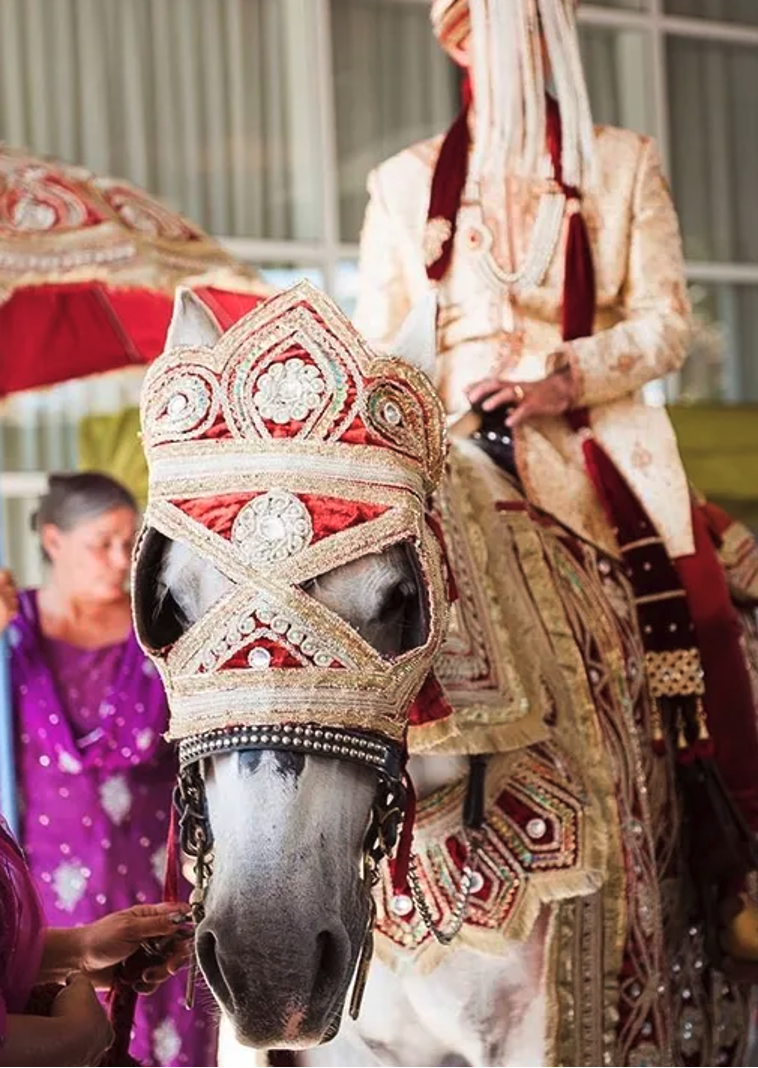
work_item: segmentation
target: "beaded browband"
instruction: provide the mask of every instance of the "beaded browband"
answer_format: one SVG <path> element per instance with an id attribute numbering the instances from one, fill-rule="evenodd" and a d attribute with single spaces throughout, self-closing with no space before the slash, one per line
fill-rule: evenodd
<path id="1" fill-rule="evenodd" d="M 179 764 L 183 768 L 202 759 L 225 751 L 276 750 L 335 757 L 372 767 L 389 780 L 400 780 L 403 770 L 403 755 L 401 746 L 373 735 L 336 729 L 326 729 L 314 724 L 298 725 L 284 724 L 278 727 L 256 725 L 229 728 L 186 739 L 179 743 Z"/>
<path id="2" fill-rule="evenodd" d="M 442 472 L 445 445 L 443 412 L 430 381 L 404 360 L 372 353 L 332 302 L 305 282 L 258 307 L 210 346 L 185 346 L 167 352 L 147 371 L 141 409 L 143 438 L 149 469 L 149 500 L 136 557 L 135 599 L 138 635 L 163 677 L 171 712 L 170 737 L 179 741 L 182 764 L 231 748 L 291 749 L 358 760 L 394 777 L 399 773 L 409 707 L 428 674 L 445 630 L 447 603 L 442 550 L 425 508 Z M 308 583 L 326 572 L 399 543 L 409 544 L 415 553 L 427 602 L 428 626 L 421 645 L 392 658 L 382 656 L 344 620 L 307 593 Z M 150 584 L 151 539 L 176 541 L 228 579 L 228 591 L 168 649 L 150 645 L 144 587 Z M 183 314 L 179 297 L 174 320 Z"/>

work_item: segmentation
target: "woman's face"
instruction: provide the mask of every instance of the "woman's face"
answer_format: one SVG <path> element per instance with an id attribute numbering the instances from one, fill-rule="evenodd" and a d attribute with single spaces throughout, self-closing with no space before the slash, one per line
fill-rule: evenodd
<path id="1" fill-rule="evenodd" d="M 71 595 L 85 597 L 89 600 L 108 601 L 118 598 L 124 590 L 131 566 L 131 557 L 136 533 L 137 517 L 129 507 L 119 507 L 93 518 L 83 520 L 66 532 L 51 524 L 42 529 L 42 543 L 51 561 L 53 571 Z"/>

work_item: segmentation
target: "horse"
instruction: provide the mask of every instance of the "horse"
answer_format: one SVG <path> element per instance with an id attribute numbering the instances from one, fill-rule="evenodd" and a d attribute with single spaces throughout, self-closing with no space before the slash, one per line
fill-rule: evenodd
<path id="1" fill-rule="evenodd" d="M 376 814 L 377 774 L 363 763 L 263 744 L 202 750 L 202 811 L 195 813 L 212 835 L 212 855 L 201 857 L 200 880 L 209 875 L 195 940 L 198 962 L 236 1043 L 262 1051 L 263 1063 L 333 1065 L 738 1064 L 743 1054 L 746 1006 L 742 993 L 714 970 L 679 845 L 680 811 L 671 755 L 656 756 L 648 743 L 653 710 L 631 588 L 620 563 L 528 506 L 521 489 L 470 442 L 453 443 L 435 501 L 451 569 L 460 587 L 450 631 L 434 666 L 450 701 L 440 717 L 410 712 L 408 772 L 418 800 L 409 892 L 399 894 L 384 862 L 377 869 L 373 909 L 366 895 L 367 832 Z M 369 546 L 362 555 L 308 577 L 300 589 L 390 662 L 424 647 L 429 625 L 429 582 L 408 542 Z M 134 597 L 140 633 L 149 651 L 164 650 L 235 598 L 235 575 L 166 527 L 138 556 Z M 221 331 L 203 306 L 183 292 L 178 295 L 165 352 L 206 353 L 215 374 L 225 374 Z M 412 312 L 391 353 L 431 377 L 435 358 L 434 315 L 424 306 Z M 370 935 L 376 909 L 375 952 L 356 1019 L 344 1007 Z M 464 823 L 478 774 L 481 817 L 474 831 Z M 148 377 L 145 405 L 153 403 L 157 387 Z M 436 582 L 443 582 L 444 554 L 436 560 Z"/>

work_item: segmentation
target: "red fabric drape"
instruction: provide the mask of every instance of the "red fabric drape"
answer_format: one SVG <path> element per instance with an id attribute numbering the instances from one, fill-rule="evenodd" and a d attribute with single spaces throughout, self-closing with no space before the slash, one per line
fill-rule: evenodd
<path id="1" fill-rule="evenodd" d="M 162 352 L 172 312 L 173 300 L 171 294 L 142 289 L 115 289 L 96 282 L 25 287 L 15 292 L 8 301 L 0 305 L 0 397 L 15 392 L 39 388 L 78 378 L 151 362 Z M 197 292 L 225 330 L 264 299 L 258 294 L 226 291 L 206 286 Z"/>
<path id="2" fill-rule="evenodd" d="M 469 155 L 471 143 L 469 117 L 472 96 L 470 79 L 466 76 L 463 85 L 461 111 L 444 138 L 432 179 L 428 216 L 428 221 L 443 220 L 449 225 L 449 235 L 443 243 L 439 257 L 427 266 L 427 276 L 436 283 L 445 277 L 450 265 L 457 226 L 458 213 L 466 181 Z"/>

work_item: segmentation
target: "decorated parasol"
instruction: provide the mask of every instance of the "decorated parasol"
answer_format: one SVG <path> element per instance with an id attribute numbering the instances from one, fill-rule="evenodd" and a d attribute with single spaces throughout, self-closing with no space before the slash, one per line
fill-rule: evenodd
<path id="1" fill-rule="evenodd" d="M 0 146 L 0 396 L 119 368 L 147 363 L 159 354 L 169 324 L 174 290 L 179 281 L 198 290 L 206 301 L 236 319 L 268 292 L 255 273 L 243 266 L 192 223 L 123 180 L 99 177 L 85 169 Z"/>
<path id="2" fill-rule="evenodd" d="M 69 381 L 146 365 L 161 352 L 171 314 L 175 287 L 179 282 L 194 289 L 225 329 L 272 292 L 257 276 L 192 223 L 124 180 L 100 177 L 83 168 L 0 145 L 0 398 Z M 0 642 L 0 807 L 12 826 L 16 826 L 12 723 L 6 646 Z"/>

